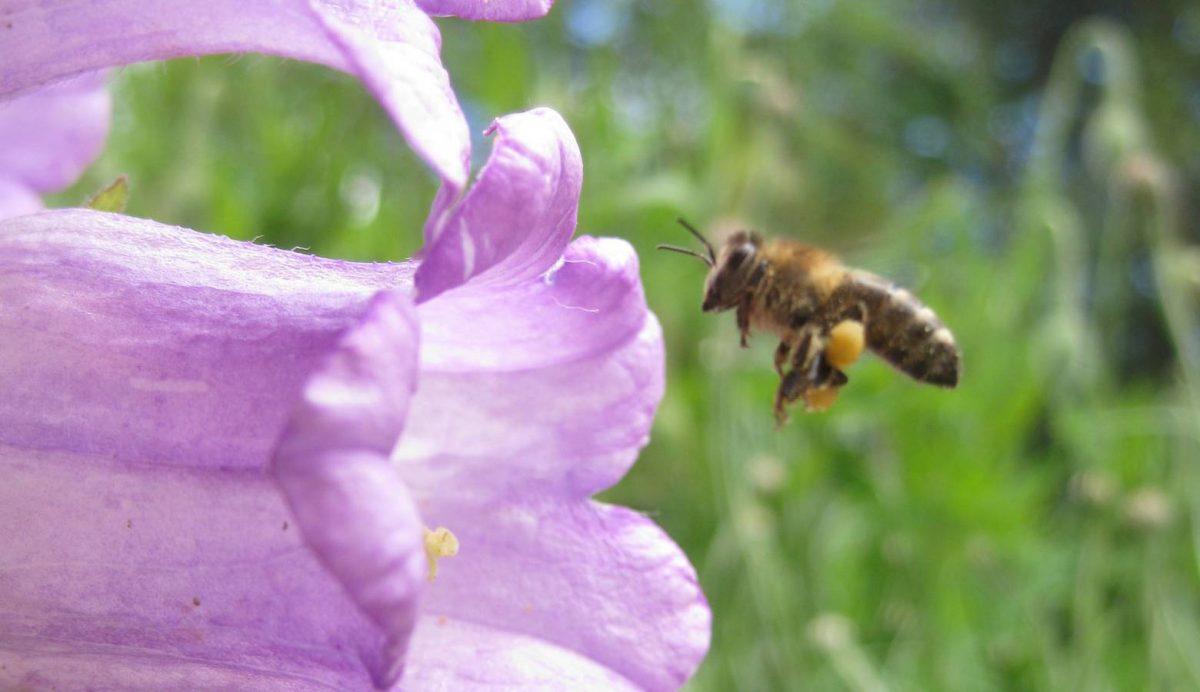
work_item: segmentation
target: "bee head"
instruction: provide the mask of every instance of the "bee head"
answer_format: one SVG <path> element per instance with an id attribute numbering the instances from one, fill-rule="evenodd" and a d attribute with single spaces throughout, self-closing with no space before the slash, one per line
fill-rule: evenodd
<path id="1" fill-rule="evenodd" d="M 658 249 L 676 252 L 695 257 L 706 263 L 711 268 L 705 283 L 705 296 L 702 308 L 705 312 L 720 311 L 737 306 L 745 298 L 745 292 L 761 278 L 762 269 L 759 262 L 754 261 L 762 241 L 756 233 L 748 231 L 738 231 L 728 238 L 719 254 L 715 252 L 713 245 L 689 223 L 681 218 L 677 221 L 704 245 L 706 254 L 677 246 L 660 244 Z"/>
<path id="2" fill-rule="evenodd" d="M 705 294 L 702 310 L 706 312 L 721 311 L 735 307 L 745 299 L 747 293 L 761 277 L 762 271 L 760 264 L 756 259 L 762 240 L 758 234 L 748 231 L 737 231 L 729 237 L 716 257 L 705 283 Z"/>

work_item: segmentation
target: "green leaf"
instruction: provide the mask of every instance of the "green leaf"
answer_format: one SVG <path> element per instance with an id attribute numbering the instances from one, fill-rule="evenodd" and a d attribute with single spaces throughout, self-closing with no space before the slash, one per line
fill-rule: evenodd
<path id="1" fill-rule="evenodd" d="M 85 204 L 85 207 L 93 210 L 120 213 L 125 210 L 129 196 L 129 186 L 127 176 L 121 175 L 108 185 L 89 198 Z"/>

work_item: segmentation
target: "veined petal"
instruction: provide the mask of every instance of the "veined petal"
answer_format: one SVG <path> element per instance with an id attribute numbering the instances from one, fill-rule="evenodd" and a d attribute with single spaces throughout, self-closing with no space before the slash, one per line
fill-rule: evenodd
<path id="1" fill-rule="evenodd" d="M 486 689 L 555 692 L 562 690 L 592 690 L 608 692 L 643 690 L 614 671 L 579 653 L 536 637 L 440 615 L 422 617 L 411 650 L 413 664 L 406 672 L 404 683 L 408 690 L 469 690 Z"/>
<path id="2" fill-rule="evenodd" d="M 497 134 L 492 154 L 463 200 L 436 229 L 428 225 L 423 261 L 415 279 L 419 304 L 469 281 L 477 284 L 512 285 L 542 275 L 560 258 L 576 226 L 583 171 L 581 158 L 575 138 L 561 117 L 551 109 L 542 108 L 497 119 L 487 132 Z"/>
<path id="3" fill-rule="evenodd" d="M 153 687 L 168 673 L 188 685 L 363 687 L 367 668 L 386 683 L 412 617 L 412 505 L 403 488 L 410 488 L 426 526 L 446 525 L 459 536 L 463 551 L 443 567 L 410 649 L 408 683 L 416 686 L 460 679 L 534 686 L 563 676 L 584 686 L 674 688 L 691 674 L 707 647 L 710 615 L 687 561 L 663 533 L 638 514 L 583 499 L 619 479 L 644 441 L 662 389 L 662 334 L 643 302 L 633 250 L 622 241 L 579 239 L 553 271 L 523 282 L 465 286 L 422 304 L 418 316 L 428 331 L 420 387 L 404 418 L 404 396 L 413 381 L 394 345 L 413 327 L 390 298 L 370 300 L 380 289 L 412 287 L 409 265 L 356 265 L 308 257 L 109 214 L 65 210 L 0 222 L 0 330 L 0 385 L 15 398 L 0 401 L 0 461 L 15 484 L 16 511 L 3 526 L 40 512 L 38 500 L 79 479 L 82 490 L 40 517 L 45 525 L 8 553 L 36 567 L 27 573 L 0 568 L 17 604 L 0 629 L 11 671 L 52 670 L 63 686 L 100 685 L 127 673 Z M 288 515 L 263 481 L 261 464 L 296 399 L 302 400 L 280 450 L 280 477 L 312 548 L 347 585 L 349 596 L 298 543 L 296 527 L 280 526 L 295 564 L 271 556 L 263 570 L 229 578 L 220 568 L 261 562 L 259 532 L 230 537 L 231 528 Z M 181 628 L 138 599 L 168 603 L 204 571 L 221 601 L 238 603 L 238 613 L 220 610 L 214 648 L 206 649 L 208 621 Z M 81 593 L 68 593 L 64 614 L 39 590 L 54 541 L 78 541 Z M 101 532 L 129 510 L 144 507 L 154 531 L 123 554 L 79 526 L 98 516 Z M 380 462 L 400 423 L 405 433 L 392 459 L 403 485 Z M 307 620 L 310 599 L 321 599 L 320 627 Z M 57 665 L 75 651 L 98 666 Z M 151 577 L 144 592 L 142 571 L 160 569 L 175 579 Z M 89 596 L 110 603 L 98 616 L 83 599 Z M 198 549 L 187 570 L 173 567 Z M 216 554 L 192 547 L 208 540 Z M 132 640 L 136 652 L 115 647 Z"/>
<path id="4" fill-rule="evenodd" d="M 412 676 L 418 681 L 426 678 L 510 682 L 515 688 L 546 683 L 547 670 L 569 669 L 569 663 L 557 664 L 555 652 L 574 652 L 608 670 L 613 687 L 633 686 L 647 690 L 676 690 L 694 673 L 709 646 L 711 615 L 693 569 L 679 548 L 650 520 L 631 510 L 590 502 L 557 502 L 548 500 L 486 506 L 458 503 L 450 496 L 423 507 L 424 516 L 457 532 L 461 549 L 426 592 L 423 618 L 414 637 Z M 526 669 L 511 660 L 514 649 L 527 647 L 542 654 Z M 461 638 L 449 638 L 440 630 L 448 624 L 457 626 Z M 602 679 L 593 666 L 579 668 L 590 681 Z M 492 661 L 500 673 L 494 678 L 486 664 Z M 517 635 L 506 648 L 503 634 Z M 474 652 L 484 646 L 482 658 Z"/>
<path id="5" fill-rule="evenodd" d="M 497 499 L 549 494 L 583 499 L 612 485 L 626 472 L 647 440 L 654 412 L 663 392 L 663 359 L 661 329 L 644 304 L 634 250 L 622 240 L 582 238 L 573 243 L 560 267 L 546 277 L 503 289 L 483 289 L 470 285 L 419 306 L 423 332 L 422 378 L 404 436 L 394 456 L 416 498 L 446 492 L 487 502 Z"/>
<path id="6" fill-rule="evenodd" d="M 308 380 L 298 405 L 286 427 L 273 461 L 273 474 L 285 494 L 307 542 L 326 567 L 335 574 L 357 604 L 387 635 L 386 661 L 373 669 L 376 684 L 382 687 L 395 683 L 401 674 L 408 642 L 417 617 L 418 597 L 425 580 L 426 563 L 421 520 L 389 456 L 401 432 L 417 376 L 417 324 L 410 299 L 393 291 L 379 293 L 363 321 L 346 335 L 326 361 Z"/>
<path id="7" fill-rule="evenodd" d="M 640 330 L 648 313 L 640 282 L 638 259 L 632 247 L 624 240 L 583 236 L 567 247 L 556 267 L 540 277 L 501 288 L 470 285 L 421 305 L 423 334 L 435 347 L 422 351 L 422 368 L 443 372 L 453 371 L 524 370 L 578 360 L 611 350 Z"/>
<path id="8" fill-rule="evenodd" d="M 367 664 L 383 649 L 383 639 L 301 542 L 274 483 L 261 472 L 115 463 L 109 455 L 0 445 L 0 591 L 0 689 L 155 689 L 224 686 L 243 689 L 326 687 L 361 688 L 368 686 Z"/>
<path id="9" fill-rule="evenodd" d="M 371 296 L 382 288 L 410 288 L 412 265 L 356 264 L 302 255 L 124 216 L 81 210 L 62 210 L 0 221 L 0 391 L 0 443 L 27 448 L 103 454 L 119 461 L 207 468 L 244 468 L 262 470 L 307 376 L 335 345 L 340 334 L 363 316 Z"/>
<path id="10" fill-rule="evenodd" d="M 101 150 L 109 127 L 111 104 L 102 73 L 92 73 L 11 99 L 0 101 L 0 218 L 37 211 L 42 206 L 38 195 L 58 190 L 74 182 Z"/>
<path id="11" fill-rule="evenodd" d="M 0 96 L 26 90 L 64 77 L 105 67 L 150 60 L 219 53 L 260 52 L 323 64 L 358 75 L 374 92 L 412 146 L 456 192 L 465 183 L 469 164 L 469 132 L 440 61 L 440 35 L 429 17 L 410 0 L 374 3 L 363 0 L 215 0 L 199 3 L 183 0 L 111 0 L 99 3 L 88 0 L 12 0 L 4 5 L 0 48 Z"/>
<path id="12" fill-rule="evenodd" d="M 586 498 L 619 480 L 644 444 L 663 388 L 662 333 L 642 298 L 635 255 L 626 242 L 583 237 L 571 244 L 560 266 L 540 279 L 505 287 L 467 285 L 422 304 L 422 380 L 395 458 L 428 524 L 454 530 L 461 548 L 427 591 L 405 681 L 414 685 L 451 688 L 482 684 L 553 689 L 556 675 L 581 688 L 674 690 L 692 674 L 708 649 L 711 616 L 687 558 L 651 521 L 634 512 L 589 502 Z"/>
<path id="13" fill-rule="evenodd" d="M 300 255 L 111 214 L 69 209 L 0 221 L 0 421 L 0 527 L 1 583 L 0 656 L 7 668 L 0 680 L 65 686 L 184 685 L 363 687 L 371 683 L 366 671 L 387 669 L 381 654 L 397 641 L 380 633 L 404 618 L 397 591 L 348 591 L 317 562 L 349 550 L 319 531 L 304 534 L 317 553 L 305 546 L 276 485 L 266 474 L 266 461 L 301 391 L 307 403 L 294 416 L 285 456 L 296 472 L 285 481 L 297 516 L 307 526 L 330 497 L 381 481 L 371 469 L 384 468 L 396 422 L 395 405 L 415 377 L 410 308 L 369 302 L 381 288 L 411 287 L 411 268 L 404 265 L 356 265 Z M 327 427 L 353 408 L 330 378 L 356 372 L 352 355 L 385 339 L 398 358 L 383 361 L 390 382 L 399 383 L 382 398 L 389 414 L 344 429 Z M 401 491 L 378 524 L 417 532 L 420 528 Z M 409 548 L 404 530 L 376 544 L 377 556 L 395 558 Z M 349 450 L 348 436 L 373 443 L 381 464 L 362 463 L 354 454 L 370 454 L 369 444 Z M 307 454 L 342 457 L 336 470 L 310 463 Z M 324 361 L 325 369 L 302 390 L 305 378 Z M 368 610 L 374 624 L 356 607 L 365 602 L 381 607 Z M 95 665 L 57 665 L 63 657 Z M 343 520 L 362 509 L 341 508 Z M 368 321 L 342 338 L 366 313 Z"/>
<path id="14" fill-rule="evenodd" d="M 553 0 L 418 0 L 419 6 L 427 13 L 437 16 L 455 16 L 463 19 L 508 22 L 524 21 L 541 17 L 548 13 L 553 4 Z"/>

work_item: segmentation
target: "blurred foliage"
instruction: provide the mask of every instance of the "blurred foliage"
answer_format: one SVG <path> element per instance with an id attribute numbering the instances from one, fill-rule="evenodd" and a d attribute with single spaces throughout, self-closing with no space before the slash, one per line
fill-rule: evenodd
<path id="1" fill-rule="evenodd" d="M 694 690 L 879 689 L 1197 689 L 1200 683 L 1200 333 L 1197 321 L 1200 149 L 1200 8 L 1193 3 L 1046 3 L 712 0 L 708 4 L 565 0 L 542 22 L 508 26 L 442 21 L 445 62 L 476 134 L 496 115 L 546 103 L 563 113 L 579 138 L 586 165 L 580 232 L 627 237 L 640 251 L 647 298 L 664 325 L 669 383 L 650 444 L 629 476 L 606 497 L 647 511 L 679 541 L 696 565 L 715 616 L 712 651 L 691 686 Z M 398 259 L 414 253 L 435 182 L 356 81 L 313 66 L 245 56 L 130 67 L 115 74 L 116 120 L 108 151 L 84 181 L 56 201 L 75 205 L 119 174 L 130 175 L 130 213 L 332 257 Z M 707 226 L 738 223 L 832 247 L 853 262 L 908 284 L 954 328 L 964 353 L 963 385 L 953 393 L 917 385 L 870 358 L 858 365 L 834 410 L 773 428 L 772 340 L 762 335 L 741 352 L 731 316 L 711 317 L 698 311 L 703 266 L 652 249 L 657 242 L 688 242 L 672 221 L 678 214 Z M 477 165 L 490 146 L 479 136 Z"/>

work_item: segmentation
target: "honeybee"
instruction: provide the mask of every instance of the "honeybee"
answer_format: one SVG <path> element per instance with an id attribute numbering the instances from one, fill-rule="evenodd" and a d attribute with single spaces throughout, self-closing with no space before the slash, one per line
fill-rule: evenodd
<path id="1" fill-rule="evenodd" d="M 931 310 L 906 290 L 869 272 L 845 267 L 833 254 L 798 242 L 784 239 L 766 240 L 751 230 L 732 233 L 719 252 L 698 230 L 681 218 L 677 221 L 704 245 L 705 253 L 667 244 L 657 248 L 697 257 L 710 267 L 704 286 L 703 312 L 720 312 L 734 308 L 742 346 L 746 348 L 751 330 L 771 332 L 780 338 L 773 361 L 781 380 L 775 397 L 774 414 L 779 425 L 788 420 L 786 406 L 803 397 L 807 411 L 828 409 L 848 379 L 844 371 L 867 347 L 900 371 L 919 381 L 953 389 L 959 380 L 960 352 L 950 331 Z"/>

